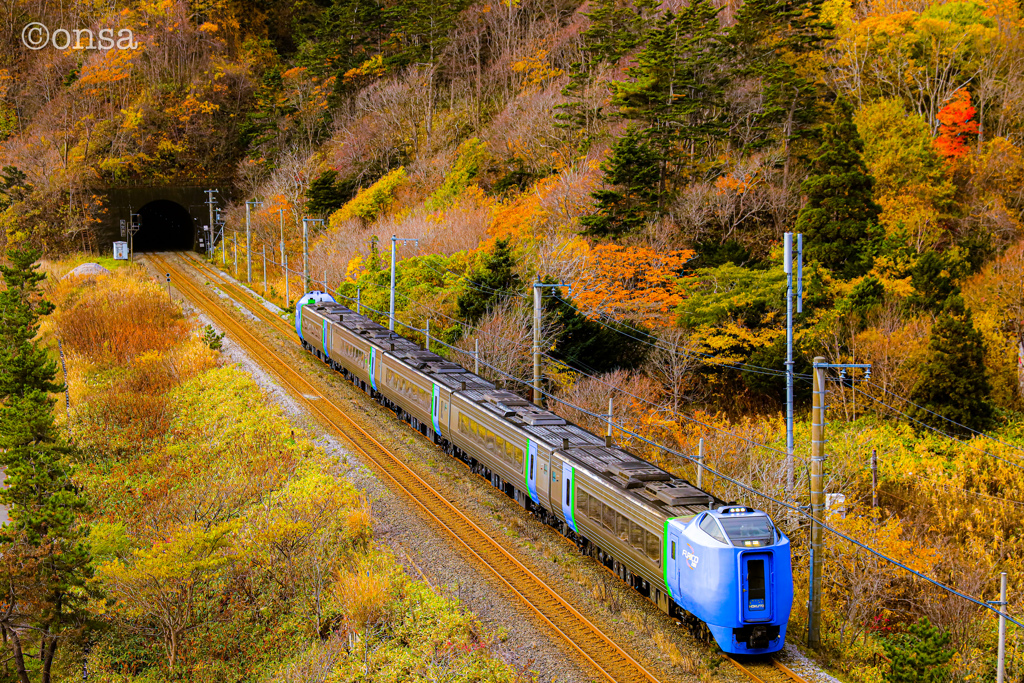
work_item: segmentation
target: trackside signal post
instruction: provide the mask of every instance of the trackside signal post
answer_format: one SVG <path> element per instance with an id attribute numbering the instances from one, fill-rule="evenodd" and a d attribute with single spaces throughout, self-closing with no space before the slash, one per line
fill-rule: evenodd
<path id="1" fill-rule="evenodd" d="M 809 478 L 811 518 L 810 525 L 810 568 L 808 606 L 808 647 L 817 649 L 820 645 L 821 591 L 824 543 L 822 522 L 825 514 L 824 474 L 825 456 L 825 421 L 826 411 L 825 370 L 830 369 L 840 369 L 840 378 L 845 379 L 847 369 L 859 368 L 865 370 L 865 380 L 870 377 L 870 364 L 829 364 L 824 357 L 814 357 L 811 450 Z"/>
<path id="2" fill-rule="evenodd" d="M 303 282 L 304 292 L 311 288 L 311 281 L 309 267 L 308 227 L 308 223 L 324 223 L 323 219 L 308 218 L 304 217 L 302 220 L 303 230 Z"/>

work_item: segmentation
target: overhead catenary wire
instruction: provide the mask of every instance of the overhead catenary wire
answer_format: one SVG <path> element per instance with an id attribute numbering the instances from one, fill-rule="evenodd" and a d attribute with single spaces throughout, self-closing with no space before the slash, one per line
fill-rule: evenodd
<path id="1" fill-rule="evenodd" d="M 798 514 L 805 518 L 818 524 L 825 530 L 936 587 L 1006 619 L 1006 620 L 1024 629 L 1024 624 L 983 601 L 961 592 L 912 568 L 880 551 L 849 536 L 821 520 L 814 517 L 805 509 L 779 500 L 774 497 L 719 471 L 704 463 L 700 463 L 705 471 L 747 492 Z M 697 463 L 696 458 L 648 439 L 630 430 L 623 425 L 615 423 L 611 415 L 605 416 L 575 405 L 539 388 L 534 389 L 551 399 L 599 419 L 604 420 L 619 431 L 672 455 Z M 484 361 L 479 361 L 485 366 L 505 377 L 529 386 L 530 382 L 524 378 L 516 377 Z M 474 355 L 470 352 L 437 339 L 437 343 L 459 353 Z M 396 319 L 396 323 L 400 323 L 409 329 L 422 332 L 419 328 Z M 369 307 L 365 308 L 381 315 L 386 315 Z M 338 292 L 337 294 L 349 300 L 355 300 Z M 325 292 L 330 290 L 325 282 Z"/>
<path id="2" fill-rule="evenodd" d="M 855 387 L 852 387 L 855 392 L 860 393 L 879 404 L 895 412 L 909 420 L 954 441 L 961 443 L 976 451 L 1003 462 L 1011 466 L 1024 470 L 1024 465 L 1005 458 L 978 447 L 969 442 L 958 438 L 919 420 L 891 405 Z"/>
<path id="3" fill-rule="evenodd" d="M 703 470 L 746 491 L 794 512 L 816 523 L 834 535 L 847 541 L 941 589 L 1005 618 L 1019 627 L 1024 628 L 1024 624 L 1006 615 L 983 601 L 963 593 L 938 581 L 871 547 L 849 536 L 821 520 L 816 518 L 803 508 L 786 503 L 754 488 L 707 465 L 702 463 Z M 563 400 L 543 390 L 538 390 L 545 396 L 597 418 L 604 419 L 615 428 L 663 451 L 697 463 L 696 458 L 652 441 L 616 423 L 609 417 L 598 414 Z M 526 380 L 515 377 L 485 362 L 481 363 L 508 378 L 528 384 Z M 445 346 L 463 353 L 471 353 L 457 347 L 440 342 Z"/>
<path id="4" fill-rule="evenodd" d="M 868 384 L 879 389 L 885 393 L 909 404 L 914 407 L 936 416 L 949 423 L 966 430 L 976 435 L 982 436 L 997 442 L 1012 449 L 1024 452 L 1024 448 L 1018 446 L 1007 442 L 981 431 L 973 429 L 969 427 L 918 404 L 909 399 L 889 390 L 882 386 L 868 380 Z"/>

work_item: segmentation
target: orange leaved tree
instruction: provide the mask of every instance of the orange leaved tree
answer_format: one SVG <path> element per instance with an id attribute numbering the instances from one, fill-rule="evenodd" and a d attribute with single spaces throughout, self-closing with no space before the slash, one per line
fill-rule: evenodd
<path id="1" fill-rule="evenodd" d="M 961 89 L 952 95 L 946 105 L 937 115 L 940 123 L 939 133 L 934 142 L 935 150 L 950 163 L 966 156 L 968 152 L 967 143 L 970 136 L 977 135 L 979 131 L 978 122 L 973 120 L 976 110 L 971 103 L 970 93 L 965 89 Z"/>

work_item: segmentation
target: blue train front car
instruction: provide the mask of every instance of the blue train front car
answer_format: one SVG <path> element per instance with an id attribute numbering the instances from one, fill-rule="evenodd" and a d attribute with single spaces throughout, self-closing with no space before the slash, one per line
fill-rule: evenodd
<path id="1" fill-rule="evenodd" d="M 746 507 L 733 505 L 707 511 L 691 518 L 676 518 L 666 522 L 666 539 L 664 552 L 665 582 L 671 597 L 679 606 L 705 623 L 723 651 L 732 654 L 765 654 L 780 650 L 784 643 L 793 597 L 790 545 L 788 538 L 778 530 L 765 513 Z"/>

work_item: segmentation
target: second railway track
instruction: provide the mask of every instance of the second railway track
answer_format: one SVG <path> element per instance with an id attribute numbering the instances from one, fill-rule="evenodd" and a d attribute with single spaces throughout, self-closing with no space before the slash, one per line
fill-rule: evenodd
<path id="1" fill-rule="evenodd" d="M 449 532 L 468 553 L 486 567 L 545 623 L 609 681 L 624 683 L 638 681 L 657 683 L 657 678 L 568 603 L 550 586 L 509 553 L 495 540 L 419 476 L 398 457 L 357 424 L 326 395 L 304 377 L 284 358 L 223 309 L 222 305 L 189 280 L 176 265 L 159 255 L 149 255 L 153 262 L 164 272 L 174 275 L 173 285 L 186 297 L 213 319 L 240 345 L 277 377 L 295 398 L 301 401 L 314 416 L 344 439 L 400 491 L 405 494 L 435 523 Z M 218 275 L 217 280 L 240 299 L 248 299 L 253 305 L 239 302 L 262 320 L 272 324 L 280 331 L 288 332 L 287 323 L 267 310 L 243 288 Z M 199 268 L 211 276 L 210 270 Z"/>

